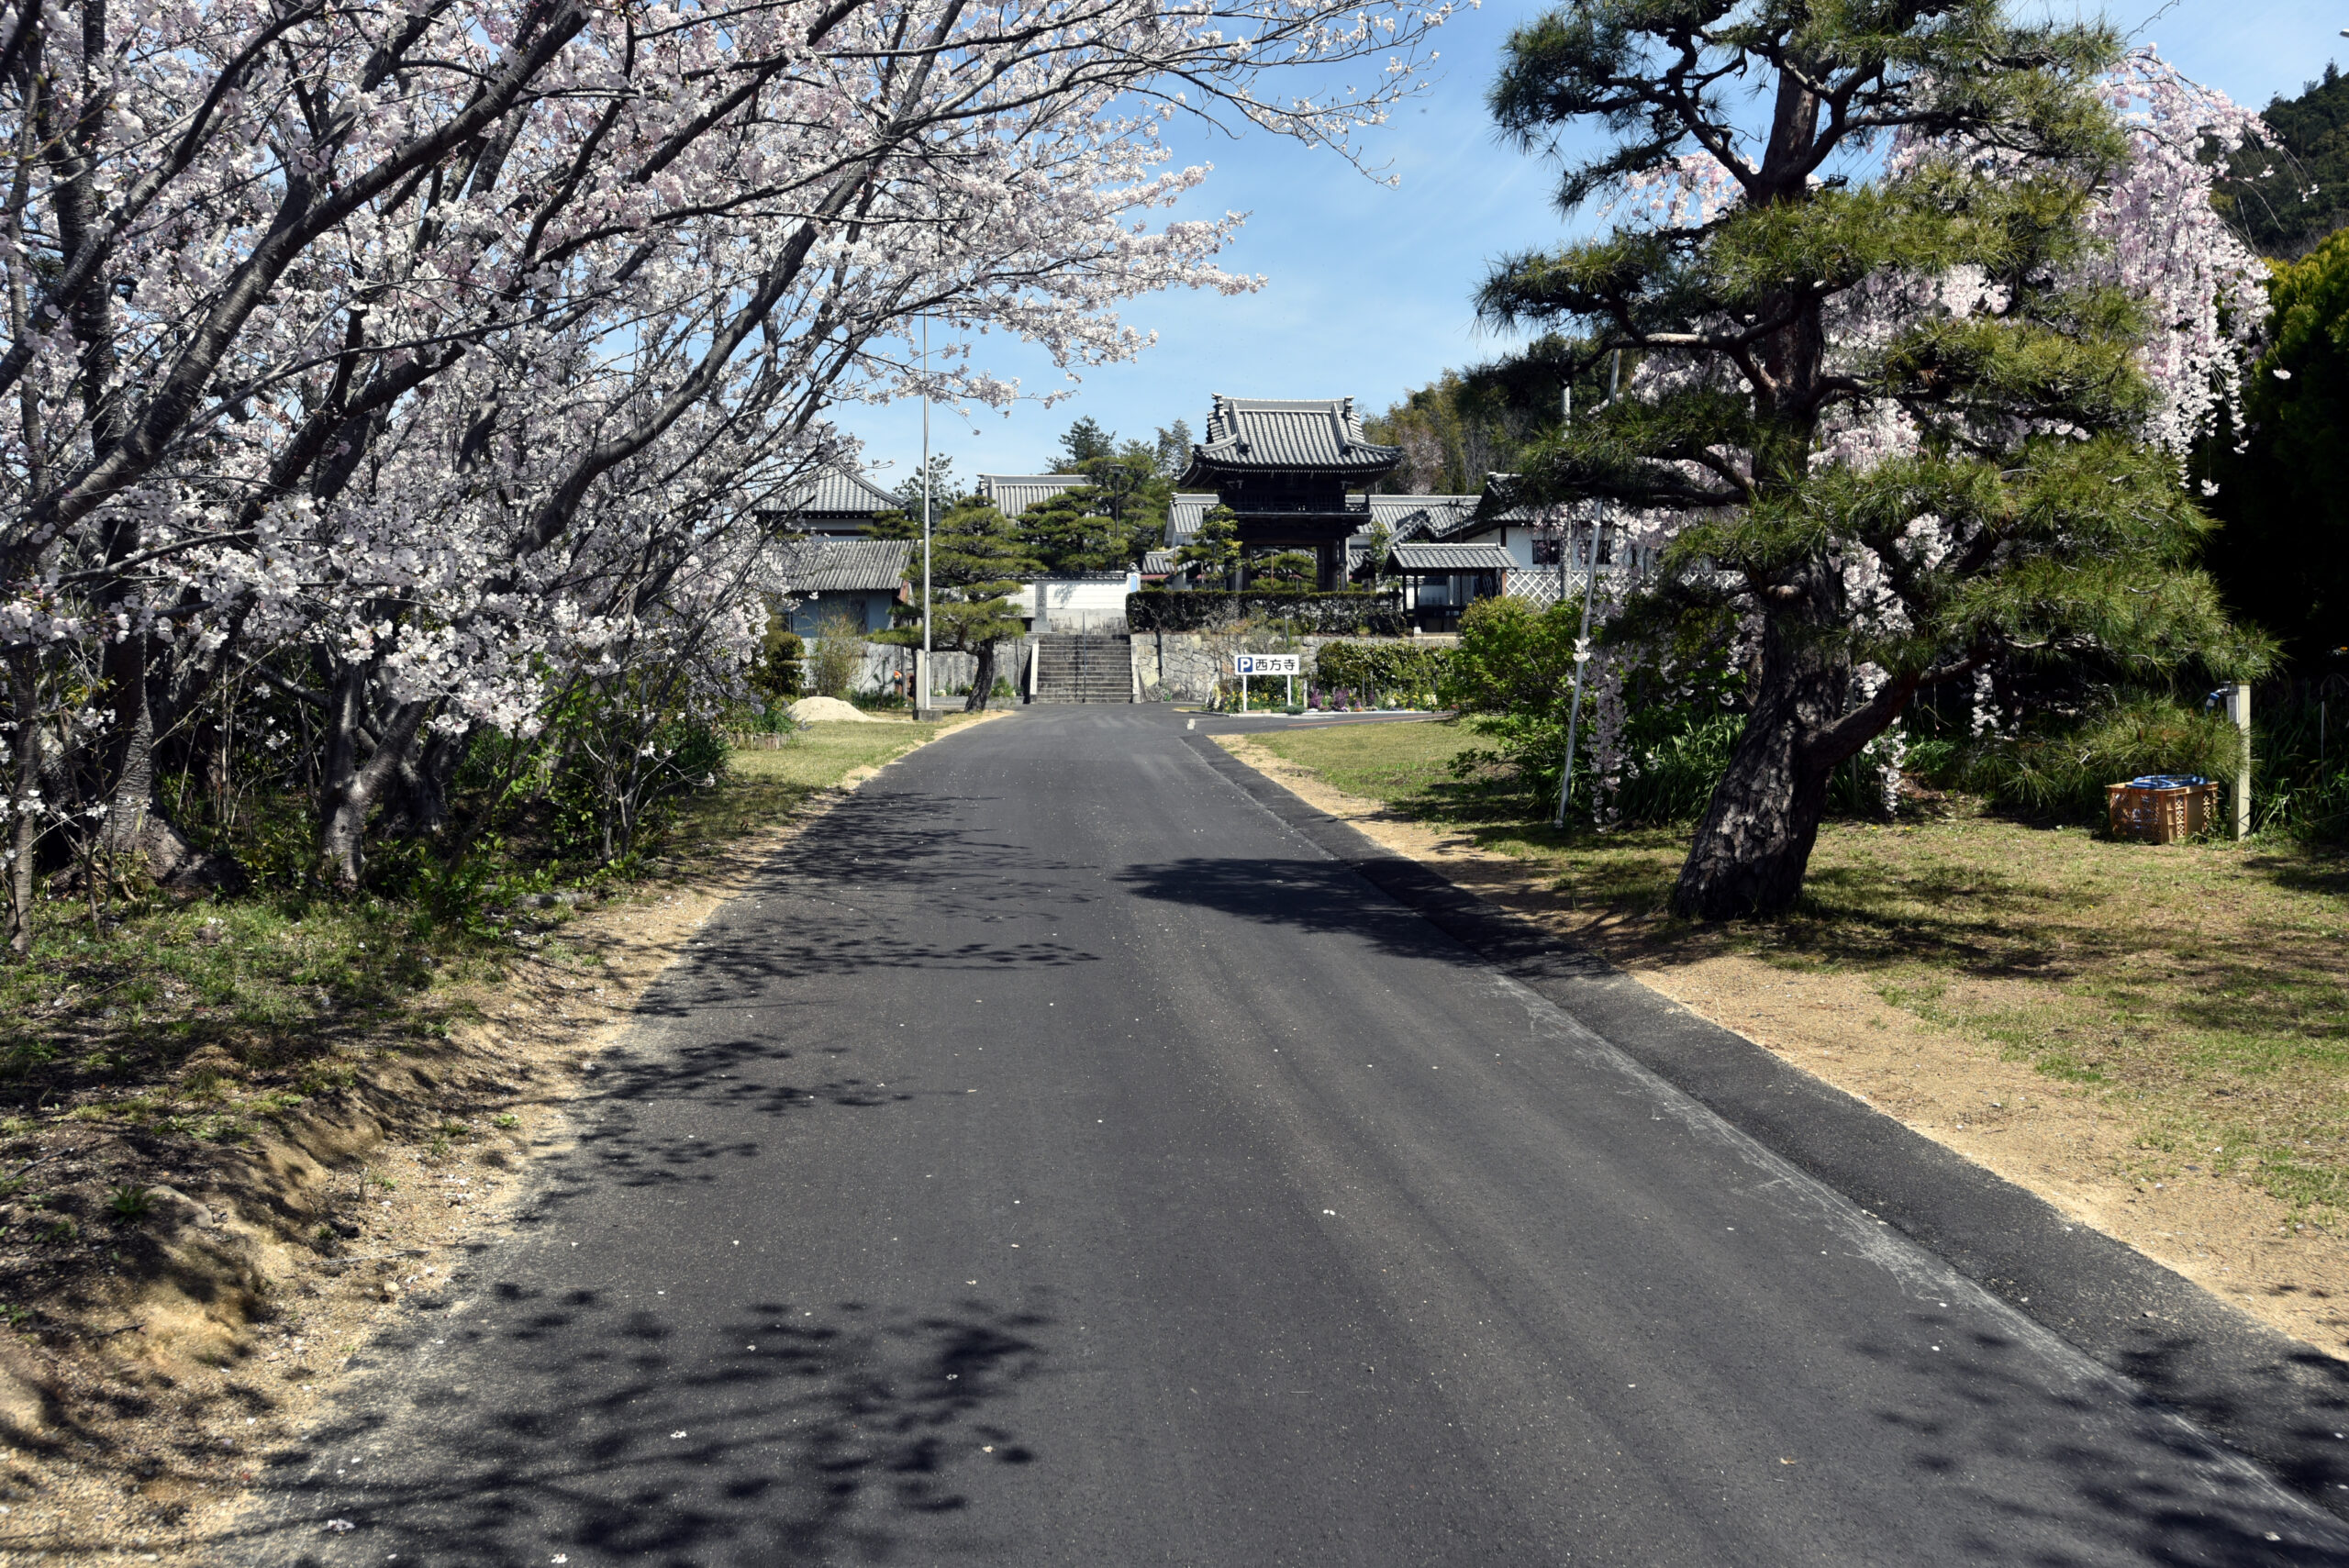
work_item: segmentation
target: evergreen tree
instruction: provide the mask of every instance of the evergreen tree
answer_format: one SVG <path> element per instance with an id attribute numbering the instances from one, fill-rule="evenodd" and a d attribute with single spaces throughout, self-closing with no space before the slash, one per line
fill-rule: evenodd
<path id="1" fill-rule="evenodd" d="M 1386 588 L 1393 578 L 1388 563 L 1395 543 L 1393 530 L 1383 519 L 1375 518 L 1368 531 L 1365 553 L 1365 563 L 1370 587 Z"/>
<path id="2" fill-rule="evenodd" d="M 931 539 L 931 647 L 936 651 L 974 654 L 977 665 L 965 711 L 982 710 L 996 678 L 997 645 L 1023 635 L 1025 628 L 1010 597 L 1041 569 L 1012 524 L 991 503 L 967 496 L 933 520 Z M 900 606 L 900 625 L 874 639 L 918 648 L 921 642 L 920 606 Z M 909 521 L 913 537 L 918 538 L 919 520 L 892 513 L 875 520 L 874 534 L 901 539 Z M 907 579 L 918 596 L 922 565 L 918 549 L 907 570 Z"/>
<path id="3" fill-rule="evenodd" d="M 929 461 L 930 488 L 933 519 L 961 498 L 952 476 L 952 460 L 946 454 L 933 452 Z M 917 526 L 914 537 L 918 537 L 923 497 L 922 474 L 918 471 L 896 492 Z"/>
<path id="4" fill-rule="evenodd" d="M 1124 570 L 1136 559 L 1128 528 L 1109 513 L 1100 490 L 1090 485 L 1077 487 L 1027 508 L 1017 520 L 1016 528 L 1025 549 L 1051 573 Z"/>
<path id="5" fill-rule="evenodd" d="M 1251 584 L 1283 590 L 1314 589 L 1318 584 L 1318 562 L 1315 555 L 1298 550 L 1275 550 L 1257 553 L 1249 561 L 1246 575 Z"/>
<path id="6" fill-rule="evenodd" d="M 1075 421 L 1063 435 L 1061 441 L 1063 451 L 1062 473 L 1084 473 L 1088 462 L 1114 455 L 1116 445 L 1114 434 L 1106 430 L 1091 417 L 1084 417 Z"/>
<path id="7" fill-rule="evenodd" d="M 1237 528 L 1237 514 L 1230 507 L 1219 505 L 1208 513 L 1191 540 L 1177 552 L 1178 564 L 1190 570 L 1194 581 L 1222 586 L 1229 585 L 1241 559 Z"/>
<path id="8" fill-rule="evenodd" d="M 1155 449 L 1137 441 L 1119 442 L 1114 453 L 1086 461 L 1083 471 L 1092 479 L 1097 508 L 1113 519 L 1124 534 L 1128 559 L 1134 562 L 1162 536 L 1173 485 L 1159 473 Z"/>
<path id="9" fill-rule="evenodd" d="M 768 618 L 759 653 L 745 672 L 745 683 L 770 710 L 785 706 L 801 695 L 805 646 L 803 639 L 790 628 L 787 615 L 781 604 L 769 603 Z"/>
<path id="10" fill-rule="evenodd" d="M 1084 550 L 1088 557 L 1097 556 L 1119 567 L 1135 563 L 1163 533 L 1173 486 L 1160 470 L 1164 430 L 1157 446 L 1132 440 L 1122 441 L 1090 418 L 1079 420 L 1063 438 L 1063 471 L 1083 474 L 1090 480 L 1088 505 L 1093 511 L 1112 520 L 1118 539 Z"/>
<path id="11" fill-rule="evenodd" d="M 1154 454 L 1157 471 L 1160 476 L 1171 484 L 1184 472 L 1189 462 L 1194 439 L 1186 421 L 1178 418 L 1169 427 L 1158 428 L 1155 432 Z"/>
<path id="12" fill-rule="evenodd" d="M 1755 649 L 1751 711 L 1675 886 L 1675 910 L 1704 919 L 1785 910 L 1798 895 L 1834 770 L 1895 721 L 1915 694 L 2009 660 L 2095 659 L 2136 669 L 2251 670 L 2262 650 L 2229 626 L 2194 556 L 2209 526 L 2181 489 L 2175 460 L 2143 439 L 2162 401 L 2137 364 L 2156 306 L 2103 273 L 2090 231 L 2099 195 L 2131 161 L 2132 144 L 2096 79 L 2119 55 L 2106 27 L 2013 22 L 1997 0 L 1897 0 L 1860 9 L 1674 0 L 1575 0 L 1516 31 L 1490 101 L 1503 129 L 1528 149 L 1555 149 L 1578 121 L 1603 124 L 1616 143 L 1564 173 L 1562 206 L 1628 187 L 1655 210 L 1585 243 L 1503 261 L 1480 295 L 1487 321 L 1577 333 L 1576 372 L 1622 353 L 1624 395 L 1533 444 L 1524 466 L 1536 502 L 1609 498 L 1628 523 L 1668 519 L 1665 586 L 1623 617 L 1622 630 L 1740 628 Z M 1741 117 L 1758 101 L 1768 113 L 1757 135 Z M 2206 391 L 2217 361 L 2193 361 Z"/>

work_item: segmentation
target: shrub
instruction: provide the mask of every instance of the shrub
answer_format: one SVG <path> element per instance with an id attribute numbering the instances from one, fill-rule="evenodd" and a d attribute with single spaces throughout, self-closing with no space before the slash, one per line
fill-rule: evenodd
<path id="1" fill-rule="evenodd" d="M 778 613 L 771 616 L 760 655 L 745 674 L 748 686 L 771 709 L 785 707 L 801 695 L 806 651 L 804 640 L 789 628 Z"/>
<path id="2" fill-rule="evenodd" d="M 1662 824 L 1690 821 L 1703 815 L 1746 722 L 1744 713 L 1683 705 L 1635 713 L 1627 726 L 1628 766 L 1611 801 L 1620 821 L 1629 824 Z"/>
<path id="3" fill-rule="evenodd" d="M 1449 649 L 1405 641 L 1382 643 L 1340 641 L 1323 646 L 1314 659 L 1314 683 L 1325 690 L 1342 690 L 1375 706 L 1385 694 L 1406 694 L 1414 697 L 1441 689 Z"/>
<path id="4" fill-rule="evenodd" d="M 1367 591 L 1308 592 L 1146 589 L 1128 596 L 1127 621 L 1134 632 L 1188 632 L 1230 630 L 1249 620 L 1281 621 L 1300 634 L 1376 636 L 1403 636 L 1409 628 L 1396 595 Z"/>
<path id="5" fill-rule="evenodd" d="M 2329 701 L 2322 694 L 2281 692 L 2273 695 L 2263 689 L 2254 700 L 2254 823 L 2260 831 L 2279 830 L 2312 842 L 2335 843 L 2349 839 L 2349 751 L 2343 731 L 2349 704 Z"/>
<path id="6" fill-rule="evenodd" d="M 818 638 L 807 662 L 808 681 L 817 695 L 845 700 L 863 664 L 863 628 L 846 614 L 833 614 L 819 623 Z"/>
<path id="7" fill-rule="evenodd" d="M 1459 647 L 1446 664 L 1442 696 L 1497 746 L 1464 753 L 1456 767 L 1463 779 L 1497 762 L 1513 771 L 1519 787 L 1545 808 L 1556 801 L 1564 764 L 1581 607 L 1572 600 L 1539 610 L 1521 600 L 1496 597 L 1473 604 L 1463 617 Z M 1630 661 L 1623 672 L 1623 725 L 1616 741 L 1615 775 L 1604 804 L 1606 819 L 1626 825 L 1687 821 L 1702 814 L 1743 728 L 1742 678 L 1726 659 L 1692 657 L 1682 648 L 1675 658 L 1631 642 L 1607 646 L 1602 628 L 1600 658 Z M 1595 695 L 1586 692 L 1573 803 L 1575 813 L 1587 819 L 1599 781 Z"/>
<path id="8" fill-rule="evenodd" d="M 2240 751 L 2240 734 L 2223 714 L 2188 707 L 2164 695 L 2117 698 L 2073 728 L 2061 732 L 1993 743 L 1979 751 L 1965 774 L 1967 784 L 1998 805 L 2033 815 L 2098 821 L 2104 817 L 2106 785 L 2147 773 L 2198 773 L 2221 781 L 2232 775 Z"/>
<path id="9" fill-rule="evenodd" d="M 676 694 L 652 689 L 640 681 L 590 695 L 567 714 L 555 739 L 563 745 L 548 795 L 552 810 L 548 847 L 557 862 L 585 861 L 600 866 L 618 862 L 669 824 L 681 796 L 715 781 L 729 768 L 732 748 L 719 728 L 672 703 Z"/>
<path id="10" fill-rule="evenodd" d="M 1460 763 L 1463 773 L 1497 761 L 1514 768 L 1521 784 L 1538 795 L 1553 794 L 1563 762 L 1579 606 L 1560 604 L 1540 612 L 1517 598 L 1483 599 L 1471 606 L 1462 618 L 1458 647 L 1445 663 L 1439 700 L 1471 718 L 1476 730 L 1498 742 L 1496 751 L 1464 753 Z"/>

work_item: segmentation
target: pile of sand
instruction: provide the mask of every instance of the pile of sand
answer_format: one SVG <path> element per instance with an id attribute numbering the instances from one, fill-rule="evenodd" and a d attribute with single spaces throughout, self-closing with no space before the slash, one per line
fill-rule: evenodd
<path id="1" fill-rule="evenodd" d="M 799 699 L 791 704 L 787 710 L 793 718 L 801 724 L 841 721 L 863 722 L 884 722 L 840 699 L 823 696 L 813 696 Z"/>

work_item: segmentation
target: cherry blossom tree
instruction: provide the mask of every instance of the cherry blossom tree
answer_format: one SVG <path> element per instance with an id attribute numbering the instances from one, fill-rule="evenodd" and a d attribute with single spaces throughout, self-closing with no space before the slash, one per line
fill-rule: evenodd
<path id="1" fill-rule="evenodd" d="M 757 642 L 760 595 L 785 591 L 756 523 L 760 502 L 841 449 L 828 407 L 916 392 L 999 404 L 1018 394 L 960 348 L 918 369 L 902 347 L 914 318 L 1032 340 L 1071 368 L 1130 357 L 1148 339 L 1118 320 L 1119 304 L 1166 286 L 1250 287 L 1212 264 L 1237 221 L 1151 223 L 1207 172 L 1169 166 L 1159 128 L 1176 114 L 1246 122 L 1355 157 L 1357 135 L 1408 91 L 1443 6 L 1371 11 L 1317 0 L 829 1 L 596 6 L 573 0 L 424 0 L 383 11 L 301 0 L 212 0 L 179 6 L 21 0 L 0 10 L 0 113 L 14 158 L 5 212 L 10 329 L 0 381 L 17 404 L 0 437 L 0 633 L 10 659 L 19 912 L 41 812 L 97 812 L 109 846 L 169 882 L 234 874 L 192 850 L 157 805 L 158 747 L 233 749 L 240 693 L 294 704 L 315 744 L 322 870 L 348 884 L 376 814 L 429 828 L 472 734 L 527 730 L 577 684 L 693 644 L 714 678 Z M 1282 95 L 1263 86 L 1277 66 L 1375 66 L 1365 91 Z"/>
<path id="2" fill-rule="evenodd" d="M 2094 25 L 2016 23 L 1989 0 L 1851 11 L 1580 0 L 1518 31 L 1492 100 L 1503 128 L 1531 148 L 1583 118 L 1615 131 L 1614 146 L 1565 173 L 1563 206 L 1609 195 L 1632 208 L 1598 239 L 1500 265 L 1479 301 L 1489 320 L 1574 331 L 1581 368 L 1620 351 L 1633 367 L 1625 395 L 1543 441 L 1527 465 L 1527 494 L 1554 503 L 1602 497 L 1660 552 L 1660 573 L 1616 620 L 1616 634 L 1730 628 L 1753 646 L 1751 711 L 1675 889 L 1675 909 L 1705 919 L 1783 910 L 1797 897 L 1835 768 L 1885 737 L 1916 693 L 2016 660 L 2084 660 L 2143 673 L 2193 666 L 2226 675 L 2257 668 L 2264 647 L 2229 624 L 2194 557 L 2209 526 L 2183 485 L 2185 448 L 2235 387 L 2241 333 L 2254 321 L 2254 261 L 2216 219 L 2199 145 L 2257 134 L 2255 121 Z"/>

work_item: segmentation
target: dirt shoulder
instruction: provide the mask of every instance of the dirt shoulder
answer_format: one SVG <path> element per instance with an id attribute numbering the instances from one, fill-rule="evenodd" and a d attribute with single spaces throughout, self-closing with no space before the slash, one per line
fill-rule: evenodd
<path id="1" fill-rule="evenodd" d="M 275 1451 L 296 1440 L 335 1389 L 346 1361 L 417 1296 L 434 1292 L 464 1249 L 496 1234 L 527 1178 L 530 1159 L 569 1142 L 568 1108 L 601 1051 L 629 1027 L 635 1002 L 703 924 L 782 847 L 887 762 L 851 771 L 781 820 L 758 826 L 700 855 L 682 876 L 591 905 L 512 917 L 518 953 L 499 979 L 441 988 L 421 1039 L 408 1018 L 340 1041 L 330 1069 L 233 1146 L 171 1141 L 171 1168 L 156 1169 L 157 1146 L 135 1126 L 63 1123 L 42 1129 L 37 1180 L 90 1186 L 117 1175 L 149 1192 L 146 1212 L 101 1228 L 121 1267 L 81 1279 L 72 1297 L 11 1315 L 19 1332 L 0 1337 L 0 1564 L 134 1559 L 197 1564 L 249 1502 L 246 1488 Z M 229 1065 L 190 1059 L 182 1078 L 229 1071 Z"/>
<path id="2" fill-rule="evenodd" d="M 1562 887 L 1555 866 L 1478 846 L 1469 830 L 1416 820 L 1388 805 L 1344 793 L 1247 736 L 1218 738 L 1236 757 L 1386 848 L 1432 867 L 1456 884 L 1607 956 L 1652 989 L 1751 1040 L 2171 1268 L 2270 1325 L 2335 1357 L 2349 1356 L 2349 1246 L 2226 1162 L 2224 1145 L 2149 1162 L 2144 1122 L 2098 1084 L 2054 1078 L 1998 1040 L 1887 1002 L 1883 975 L 1788 965 L 1748 953 L 1721 951 L 1700 932 L 1662 933 L 1656 923 Z M 1978 997 L 1936 992 L 1927 1011 L 1971 1019 L 2013 1004 L 2001 991 L 2028 981 L 1980 981 Z"/>

